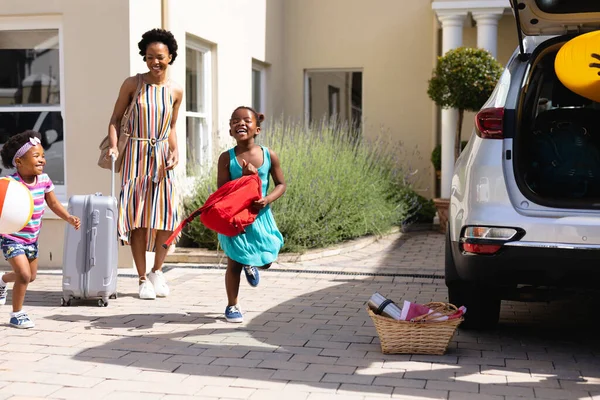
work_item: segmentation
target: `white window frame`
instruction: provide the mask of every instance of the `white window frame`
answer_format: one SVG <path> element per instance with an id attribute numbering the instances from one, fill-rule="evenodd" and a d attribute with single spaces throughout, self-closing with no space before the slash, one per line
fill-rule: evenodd
<path id="1" fill-rule="evenodd" d="M 61 18 L 54 16 L 28 16 L 26 17 L 0 17 L 0 31 L 7 31 L 32 30 L 40 30 L 51 29 L 58 30 L 60 96 L 59 94 L 60 104 L 58 105 L 17 107 L 13 106 L 0 106 L 0 112 L 60 112 L 63 123 L 63 142 L 64 185 L 55 185 L 55 195 L 62 204 L 67 204 L 68 167 L 66 154 L 67 126 L 65 115 L 65 100 L 64 49 L 63 26 Z"/>
<path id="2" fill-rule="evenodd" d="M 266 114 L 267 112 L 266 108 L 267 86 L 267 66 L 263 63 L 253 59 L 252 62 L 252 73 L 255 71 L 259 72 L 260 76 L 260 86 L 259 91 L 260 99 L 260 103 L 256 111 Z M 254 100 L 254 90 L 256 89 L 252 85 L 252 103 Z M 251 82 L 253 77 L 251 76 Z M 253 107 L 255 106 L 253 103 Z"/>
<path id="3" fill-rule="evenodd" d="M 212 77 L 212 50 L 210 46 L 203 44 L 196 39 L 190 38 L 189 35 L 186 39 L 186 50 L 189 49 L 203 53 L 202 62 L 202 67 L 203 75 L 201 81 L 204 87 L 198 87 L 198 93 L 202 92 L 203 98 L 205 102 L 204 112 L 198 112 L 186 110 L 185 114 L 187 126 L 187 117 L 200 119 L 204 119 L 208 130 L 206 147 L 208 148 L 207 157 L 202 166 L 210 166 L 212 162 L 212 148 L 213 144 L 212 131 L 212 86 L 213 82 Z M 203 146 L 203 138 L 201 137 L 196 139 L 199 144 L 200 152 Z M 193 176 L 188 176 L 188 178 L 196 178 Z"/>

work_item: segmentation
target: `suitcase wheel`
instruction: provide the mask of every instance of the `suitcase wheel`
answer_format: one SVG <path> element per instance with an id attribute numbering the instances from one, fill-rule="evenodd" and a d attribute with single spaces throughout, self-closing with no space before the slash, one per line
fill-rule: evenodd
<path id="1" fill-rule="evenodd" d="M 117 299 L 117 293 L 112 294 L 110 297 L 109 295 L 109 299 Z"/>
<path id="2" fill-rule="evenodd" d="M 103 299 L 99 299 L 98 302 L 98 306 L 101 307 L 107 307 L 108 305 L 108 301 Z"/>
<path id="3" fill-rule="evenodd" d="M 71 299 L 66 300 L 63 298 L 61 298 L 61 306 L 70 306 L 71 304 Z"/>

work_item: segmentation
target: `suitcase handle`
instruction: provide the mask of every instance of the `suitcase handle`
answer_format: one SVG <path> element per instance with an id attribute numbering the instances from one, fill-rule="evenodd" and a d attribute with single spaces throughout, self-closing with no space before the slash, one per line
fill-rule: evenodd
<path id="1" fill-rule="evenodd" d="M 115 191 L 114 187 L 115 181 L 115 169 L 116 159 L 117 157 L 113 154 L 111 154 L 111 197 L 115 198 Z"/>
<path id="2" fill-rule="evenodd" d="M 96 265 L 96 258 L 95 254 L 96 252 L 97 232 L 97 228 L 95 227 L 91 229 L 91 234 L 90 247 L 89 251 L 90 263 L 89 261 L 90 268 Z"/>

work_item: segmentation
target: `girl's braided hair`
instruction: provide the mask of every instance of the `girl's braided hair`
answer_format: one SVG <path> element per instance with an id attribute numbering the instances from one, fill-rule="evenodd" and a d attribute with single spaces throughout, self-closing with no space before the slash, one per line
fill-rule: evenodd
<path id="1" fill-rule="evenodd" d="M 252 108 L 248 106 L 239 106 L 232 112 L 232 116 L 237 110 L 244 109 L 249 110 L 254 116 L 255 119 L 257 124 L 257 127 L 260 127 L 261 123 L 265 119 L 265 115 L 261 113 L 258 112 Z"/>

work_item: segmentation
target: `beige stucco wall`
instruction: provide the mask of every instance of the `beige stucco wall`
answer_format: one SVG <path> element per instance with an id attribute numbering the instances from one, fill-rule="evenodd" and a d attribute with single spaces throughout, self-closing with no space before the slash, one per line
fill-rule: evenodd
<path id="1" fill-rule="evenodd" d="M 64 102 L 65 168 L 67 196 L 98 192 L 109 193 L 109 172 L 97 168 L 96 163 L 98 154 L 97 145 L 106 133 L 110 115 L 120 84 L 130 71 L 129 42 L 129 15 L 128 2 L 121 0 L 85 1 L 57 0 L 52 1 L 42 0 L 3 0 L 0 4 L 0 19 L 15 21 L 19 18 L 30 20 L 37 17 L 51 16 L 61 22 L 63 39 L 61 51 L 64 55 L 63 76 Z M 40 237 L 39 266 L 58 268 L 62 267 L 63 239 L 65 224 L 47 211 Z M 120 262 L 127 262 L 126 252 L 122 251 L 126 257 Z M 3 265 L 8 265 L 2 260 Z"/>
<path id="2" fill-rule="evenodd" d="M 129 69 L 128 73 L 131 75 L 138 73 L 144 73 L 148 71 L 146 64 L 143 60 L 143 58 L 139 53 L 138 43 L 142 38 L 143 33 L 154 28 L 160 28 L 162 21 L 161 0 L 128 0 L 129 4 L 128 37 L 128 43 L 129 47 L 128 52 Z"/>
<path id="3" fill-rule="evenodd" d="M 363 69 L 363 100 L 364 134 L 372 138 L 377 136 L 381 129 L 390 133 L 395 139 L 404 143 L 404 158 L 418 150 L 422 156 L 411 157 L 411 167 L 419 170 L 417 186 L 425 194 L 431 193 L 432 185 L 429 156 L 433 143 L 433 117 L 434 106 L 427 96 L 427 83 L 434 61 L 434 54 L 431 49 L 434 43 L 433 14 L 430 3 L 426 1 L 411 1 L 381 0 L 369 3 L 367 8 L 363 0 L 285 0 L 285 109 L 287 115 L 301 117 L 304 112 L 304 69 L 323 69 L 336 68 Z"/>
<path id="4" fill-rule="evenodd" d="M 280 115 L 282 111 L 281 101 L 282 95 L 280 90 L 282 78 L 282 54 L 283 46 L 281 17 L 284 3 L 280 0 L 241 0 L 224 2 L 219 0 L 212 0 L 200 2 L 193 0 L 169 0 L 167 29 L 171 30 L 178 41 L 180 48 L 184 49 L 186 41 L 186 34 L 203 44 L 211 47 L 213 59 L 212 65 L 213 85 L 213 127 L 214 151 L 218 152 L 222 147 L 234 144 L 228 133 L 228 121 L 233 110 L 239 105 L 251 105 L 252 95 L 252 85 L 251 72 L 253 59 L 268 64 L 267 96 L 265 113 L 267 116 Z M 183 85 L 185 78 L 185 53 L 181 51 L 178 59 L 171 69 L 171 78 Z M 178 122 L 180 137 L 185 142 L 185 120 L 181 114 Z"/>
<path id="5" fill-rule="evenodd" d="M 266 41 L 265 46 L 265 61 L 271 64 L 268 75 L 267 86 L 267 112 L 269 116 L 276 117 L 282 116 L 284 109 L 284 101 L 287 96 L 283 88 L 286 79 L 284 65 L 284 61 L 287 56 L 287 50 L 285 46 L 284 28 L 285 24 L 284 15 L 285 0 L 266 0 L 266 18 L 267 24 L 265 32 Z"/>

